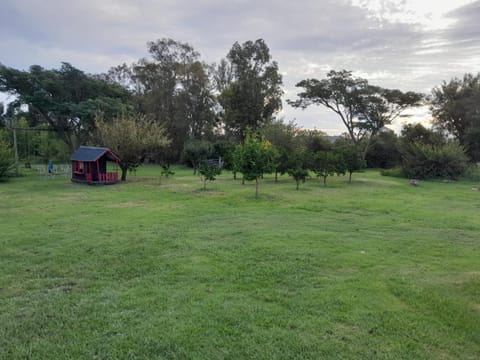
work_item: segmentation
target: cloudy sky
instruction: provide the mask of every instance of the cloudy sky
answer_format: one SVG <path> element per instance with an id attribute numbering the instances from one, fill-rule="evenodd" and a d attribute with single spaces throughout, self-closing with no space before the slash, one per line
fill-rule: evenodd
<path id="1" fill-rule="evenodd" d="M 63 60 L 89 73 L 105 72 L 110 67 L 125 62 L 130 63 L 148 55 L 146 49 L 147 41 L 167 37 L 192 44 L 206 62 L 217 62 L 226 55 L 233 43 L 263 38 L 270 48 L 273 59 L 277 61 L 283 75 L 286 99 L 294 99 L 297 91 L 295 84 L 304 78 L 322 78 L 331 69 L 347 69 L 377 85 L 404 90 L 412 90 L 428 93 L 443 81 L 467 72 L 476 73 L 480 71 L 480 1 L 462 0 L 295 0 L 94 0 L 0 0 L 0 62 L 11 67 L 25 70 L 34 63 L 49 68 L 57 68 Z M 320 129 L 333 135 L 345 131 L 335 116 L 320 108 L 310 108 L 304 111 L 292 109 L 285 102 L 282 114 L 286 121 L 294 120 L 301 126 Z M 428 110 L 416 110 L 413 120 L 428 121 Z"/>

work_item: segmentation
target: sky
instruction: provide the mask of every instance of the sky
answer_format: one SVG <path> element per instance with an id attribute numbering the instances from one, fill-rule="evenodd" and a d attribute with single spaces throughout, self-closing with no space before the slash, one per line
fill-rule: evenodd
<path id="1" fill-rule="evenodd" d="M 480 1 L 462 0 L 295 0 L 100 0 L 0 0 L 0 62 L 7 66 L 19 69 L 28 69 L 33 63 L 48 68 L 58 68 L 62 62 L 67 62 L 88 73 L 101 73 L 116 65 L 133 62 L 148 55 L 146 42 L 163 38 L 171 38 L 177 41 L 190 43 L 201 55 L 202 60 L 209 63 L 218 62 L 225 57 L 235 41 L 242 43 L 249 40 L 264 39 L 283 76 L 285 99 L 295 99 L 300 89 L 294 86 L 300 81 L 309 78 L 323 79 L 329 70 L 346 69 L 376 85 L 408 91 L 412 90 L 429 94 L 433 88 L 453 78 L 480 71 Z M 313 106 L 305 110 L 293 109 L 284 101 L 280 117 L 306 128 L 316 128 L 334 136 L 345 131 L 339 118 L 324 108 Z M 404 122 L 422 122 L 427 125 L 430 118 L 428 108 L 421 108 L 411 112 L 412 116 L 395 122 L 391 127 L 397 131 Z M 9 101 L 1 93 L 0 101 Z"/>

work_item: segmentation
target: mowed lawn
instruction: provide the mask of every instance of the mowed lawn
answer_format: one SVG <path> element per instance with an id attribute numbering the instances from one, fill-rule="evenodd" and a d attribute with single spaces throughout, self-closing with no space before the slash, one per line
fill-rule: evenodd
<path id="1" fill-rule="evenodd" d="M 201 180 L 188 169 L 176 168 L 173 178 L 159 180 L 160 168 L 143 167 L 125 183 L 112 186 L 89 186 L 72 184 L 67 177 L 46 178 L 32 174 L 0 184 L 0 359 L 480 359 L 480 192 L 471 190 L 474 183 L 422 182 L 419 187 L 411 187 L 405 179 L 382 177 L 375 170 L 353 175 L 353 184 L 348 184 L 345 177 L 330 177 L 326 188 L 319 179 L 311 179 L 296 191 L 294 182 L 285 176 L 276 184 L 269 175 L 260 183 L 260 198 L 256 200 L 254 184 L 243 185 L 226 172 L 203 192 Z"/>

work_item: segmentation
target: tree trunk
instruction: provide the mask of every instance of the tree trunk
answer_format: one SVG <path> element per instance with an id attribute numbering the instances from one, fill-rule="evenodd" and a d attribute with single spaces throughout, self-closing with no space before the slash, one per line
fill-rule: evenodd
<path id="1" fill-rule="evenodd" d="M 299 186 L 300 180 L 296 180 L 296 190 L 299 190 Z"/>
<path id="2" fill-rule="evenodd" d="M 128 166 L 126 165 L 120 165 L 121 171 L 121 181 L 126 181 L 127 172 L 128 170 Z"/>
<path id="3" fill-rule="evenodd" d="M 352 177 L 352 171 L 349 171 L 349 179 L 348 183 L 351 183 Z"/>
<path id="4" fill-rule="evenodd" d="M 326 186 L 326 182 L 327 176 L 323 176 L 324 182 L 324 186 Z"/>
<path id="5" fill-rule="evenodd" d="M 204 185 L 203 189 L 206 190 L 206 184 L 207 180 L 205 177 L 204 181 Z"/>
<path id="6" fill-rule="evenodd" d="M 275 174 L 275 183 L 279 182 L 278 181 L 278 172 L 276 169 Z"/>
<path id="7" fill-rule="evenodd" d="M 237 173 L 236 171 L 233 171 L 233 179 L 236 180 L 237 179 L 237 175 L 236 177 Z"/>
<path id="8" fill-rule="evenodd" d="M 258 191 L 259 185 L 258 178 L 256 178 L 256 191 L 255 198 L 258 199 Z"/>

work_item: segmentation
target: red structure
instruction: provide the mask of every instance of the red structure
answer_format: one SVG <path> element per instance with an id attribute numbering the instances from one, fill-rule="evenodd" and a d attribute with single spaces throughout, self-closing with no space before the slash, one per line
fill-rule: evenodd
<path id="1" fill-rule="evenodd" d="M 72 164 L 72 176 L 71 180 L 74 182 L 93 184 L 113 184 L 118 182 L 118 164 L 121 160 L 110 149 L 102 147 L 94 147 L 80 146 L 72 156 L 71 158 Z"/>

